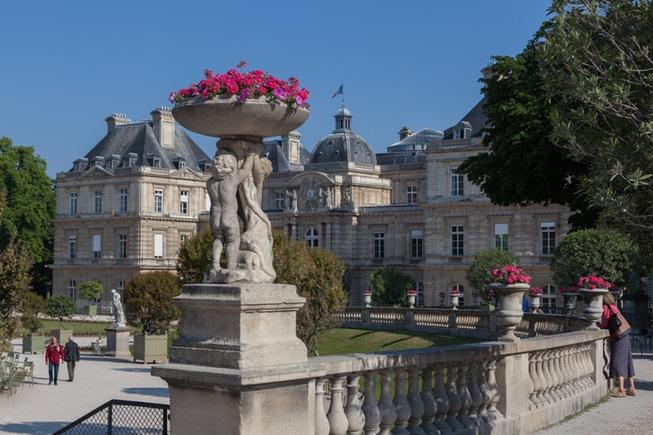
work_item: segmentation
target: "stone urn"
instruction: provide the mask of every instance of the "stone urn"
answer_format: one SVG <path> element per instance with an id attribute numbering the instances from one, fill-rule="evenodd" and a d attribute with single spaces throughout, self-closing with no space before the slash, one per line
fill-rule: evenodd
<path id="1" fill-rule="evenodd" d="M 586 329 L 601 329 L 596 324 L 601 318 L 603 310 L 603 296 L 609 292 L 609 290 L 604 288 L 589 289 L 585 288 L 581 288 L 577 291 L 582 295 L 584 304 L 583 307 L 583 317 L 587 319 L 590 323 Z"/>
<path id="2" fill-rule="evenodd" d="M 456 310 L 457 308 L 458 310 L 459 302 L 459 293 L 455 293 L 457 294 L 450 294 L 450 298 L 452 306 L 452 309 Z"/>
<path id="3" fill-rule="evenodd" d="M 493 290 L 496 297 L 496 307 L 495 314 L 499 331 L 498 340 L 514 342 L 520 340 L 515 334 L 516 328 L 522 319 L 523 315 L 522 301 L 526 292 L 530 289 L 530 285 L 526 284 L 519 283 L 515 284 L 491 284 L 490 286 Z"/>
<path id="4" fill-rule="evenodd" d="M 574 314 L 575 310 L 577 297 L 577 293 L 575 292 L 564 292 L 560 294 L 562 294 L 564 301 L 564 305 L 566 312 L 566 314 L 570 316 Z"/>
<path id="5" fill-rule="evenodd" d="M 531 312 L 533 312 L 541 307 L 541 295 L 537 295 L 529 294 Z"/>
<path id="6" fill-rule="evenodd" d="M 365 307 L 367 308 L 371 307 L 372 301 L 372 291 L 369 289 L 368 289 L 364 291 L 363 292 Z"/>

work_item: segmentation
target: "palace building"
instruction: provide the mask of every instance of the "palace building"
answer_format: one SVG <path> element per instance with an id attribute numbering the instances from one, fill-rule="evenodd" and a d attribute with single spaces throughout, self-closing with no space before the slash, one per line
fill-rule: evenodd
<path id="1" fill-rule="evenodd" d="M 387 146 L 386 153 L 377 153 L 354 129 L 352 113 L 343 105 L 334 115 L 334 129 L 316 144 L 311 153 L 303 146 L 298 131 L 266 143 L 266 155 L 274 169 L 264 184 L 263 205 L 274 227 L 312 247 L 328 248 L 344 261 L 349 269 L 347 286 L 351 304 L 362 304 L 362 291 L 369 286 L 369 276 L 382 265 L 398 269 L 415 279 L 420 306 L 446 306 L 452 289 L 461 290 L 463 305 L 478 306 L 481 298 L 469 287 L 464 275 L 476 252 L 491 247 L 505 248 L 519 257 L 521 265 L 533 276 L 533 286 L 544 287 L 543 306 L 555 305 L 557 295 L 549 265 L 556 245 L 568 230 L 568 210 L 561 206 L 497 207 L 457 169 L 466 158 L 486 150 L 482 143 L 486 119 L 480 102 L 455 125 L 443 130 L 401 128 L 397 142 Z M 70 171 L 56 174 L 57 212 L 55 223 L 55 258 L 53 266 L 53 293 L 67 295 L 77 300 L 77 287 L 86 280 L 98 279 L 107 290 L 101 308 L 110 311 L 109 289 L 120 289 L 137 272 L 157 270 L 174 271 L 179 247 L 206 219 L 210 208 L 205 185 L 211 160 L 176 124 L 169 110 L 161 107 L 152 112 L 150 121 L 132 122 L 120 113 L 107 117 L 107 135 L 82 158 L 75 161 Z"/>

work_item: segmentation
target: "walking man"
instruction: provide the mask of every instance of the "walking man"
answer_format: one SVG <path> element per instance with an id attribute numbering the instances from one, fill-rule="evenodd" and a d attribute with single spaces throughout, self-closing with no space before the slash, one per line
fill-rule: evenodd
<path id="1" fill-rule="evenodd" d="M 76 362 L 80 360 L 79 345 L 74 341 L 72 336 L 70 336 L 64 348 L 64 360 L 67 364 L 68 376 L 68 381 L 73 382 L 74 378 L 74 374 Z"/>
<path id="2" fill-rule="evenodd" d="M 64 355 L 64 350 L 62 346 L 57 342 L 57 338 L 52 336 L 49 344 L 46 349 L 45 354 L 45 362 L 48 366 L 49 382 L 49 386 L 54 380 L 54 384 L 57 385 L 58 377 L 59 366 L 62 359 Z"/>

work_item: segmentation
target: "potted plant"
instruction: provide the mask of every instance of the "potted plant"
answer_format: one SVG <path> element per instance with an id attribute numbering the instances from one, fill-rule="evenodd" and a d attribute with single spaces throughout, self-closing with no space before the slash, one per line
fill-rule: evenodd
<path id="1" fill-rule="evenodd" d="M 24 336 L 22 340 L 23 344 L 23 353 L 38 353 L 42 352 L 45 345 L 46 337 L 41 334 L 36 334 L 43 325 L 41 321 L 38 317 L 39 313 L 44 311 L 45 307 L 45 302 L 43 298 L 37 294 L 31 291 L 26 294 L 22 304 L 22 316 L 21 321 L 23 328 L 27 330 L 28 334 Z"/>
<path id="2" fill-rule="evenodd" d="M 613 284 L 602 278 L 594 274 L 590 274 L 585 276 L 581 276 L 576 283 L 578 290 L 583 296 L 584 300 L 583 315 L 590 323 L 587 328 L 590 329 L 600 329 L 595 323 L 600 319 L 602 314 L 603 296 L 608 293 Z"/>
<path id="3" fill-rule="evenodd" d="M 408 301 L 409 307 L 414 309 L 416 301 L 417 291 L 417 290 L 413 288 L 407 290 L 406 294 Z"/>
<path id="4" fill-rule="evenodd" d="M 72 329 L 63 329 L 62 324 L 64 318 L 70 318 L 75 313 L 77 308 L 75 302 L 64 296 L 52 296 L 46 300 L 46 314 L 51 317 L 57 318 L 59 321 L 59 328 L 51 329 L 50 334 L 56 337 L 60 343 L 65 343 L 72 334 L 73 333 Z"/>
<path id="5" fill-rule="evenodd" d="M 171 322 L 180 318 L 180 312 L 173 304 L 173 298 L 180 293 L 178 278 L 174 274 L 167 272 L 152 272 L 138 274 L 129 282 L 124 290 L 124 301 L 128 321 L 141 329 L 141 333 L 134 335 L 133 359 L 144 363 L 153 362 L 166 362 L 168 355 L 168 342 L 167 333 Z"/>
<path id="6" fill-rule="evenodd" d="M 542 288 L 538 287 L 534 287 L 529 290 L 529 295 L 531 311 L 533 312 L 537 310 L 541 307 L 541 302 Z"/>
<path id="7" fill-rule="evenodd" d="M 497 322 L 501 334 L 498 339 L 504 341 L 517 341 L 520 339 L 514 334 L 516 328 L 523 316 L 522 302 L 524 295 L 530 288 L 529 284 L 531 279 L 520 267 L 514 264 L 509 264 L 500 268 L 496 268 L 491 271 L 491 282 L 489 286 L 495 293 L 497 300 L 496 314 Z"/>
<path id="8" fill-rule="evenodd" d="M 572 286 L 560 288 L 560 293 L 563 297 L 563 301 L 564 305 L 567 315 L 573 315 L 575 311 L 576 305 L 577 295 L 578 297 L 577 288 L 573 284 Z"/>
<path id="9" fill-rule="evenodd" d="M 80 296 L 85 300 L 89 301 L 87 308 L 87 314 L 91 316 L 97 315 L 97 302 L 104 291 L 102 284 L 96 280 L 91 280 L 85 282 L 80 285 Z"/>
<path id="10" fill-rule="evenodd" d="M 365 307 L 369 308 L 370 306 L 371 308 L 373 290 L 370 288 L 366 288 L 363 292 Z"/>
<path id="11" fill-rule="evenodd" d="M 458 309 L 459 303 L 460 292 L 458 288 L 453 288 L 450 292 L 450 299 L 452 304 L 452 308 L 454 309 Z"/>

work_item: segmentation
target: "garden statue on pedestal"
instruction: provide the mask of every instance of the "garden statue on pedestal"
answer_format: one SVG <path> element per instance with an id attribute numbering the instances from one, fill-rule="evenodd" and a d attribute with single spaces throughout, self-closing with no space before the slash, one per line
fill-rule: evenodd
<path id="1" fill-rule="evenodd" d="M 115 309 L 115 321 L 112 326 L 119 328 L 126 326 L 125 320 L 125 316 L 120 294 L 114 289 L 111 290 L 113 300 L 113 304 Z"/>

